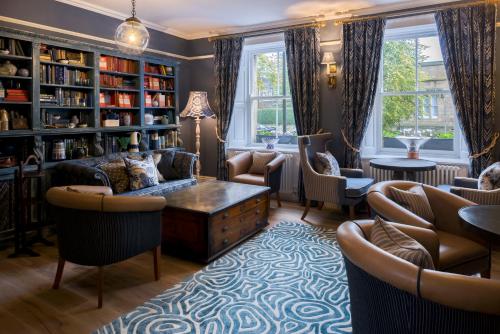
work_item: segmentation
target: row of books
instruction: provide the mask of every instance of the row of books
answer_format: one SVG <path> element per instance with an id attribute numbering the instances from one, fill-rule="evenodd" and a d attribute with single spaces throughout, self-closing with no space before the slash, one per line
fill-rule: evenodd
<path id="1" fill-rule="evenodd" d="M 21 41 L 13 39 L 1 38 L 0 39 L 0 50 L 9 50 L 9 54 L 12 55 L 26 56 L 30 54 L 30 52 L 25 52 L 25 51 L 21 42 Z"/>
<path id="2" fill-rule="evenodd" d="M 174 80 L 172 79 L 161 79 L 156 77 L 146 76 L 144 78 L 144 88 L 148 89 L 159 90 L 173 90 L 174 88 Z"/>
<path id="3" fill-rule="evenodd" d="M 100 74 L 100 85 L 103 87 L 115 88 L 132 89 L 136 89 L 137 85 L 135 80 L 118 76 L 111 75 L 105 74 Z"/>
<path id="4" fill-rule="evenodd" d="M 20 102 L 27 102 L 30 100 L 29 96 L 29 92 L 28 90 L 20 89 L 6 89 L 6 94 L 5 101 Z"/>
<path id="5" fill-rule="evenodd" d="M 45 44 L 41 44 L 40 49 L 40 61 L 57 62 L 63 60 L 67 60 L 69 64 L 86 66 L 86 62 L 87 54 L 81 51 L 68 50 L 51 47 Z"/>
<path id="6" fill-rule="evenodd" d="M 59 66 L 49 65 L 40 65 L 40 82 L 46 84 L 55 84 L 74 85 L 89 86 L 92 84 L 88 72 L 77 70 Z"/>
<path id="7" fill-rule="evenodd" d="M 174 75 L 174 68 L 170 66 L 160 65 L 156 65 L 148 63 L 145 63 L 144 67 L 144 71 L 147 73 L 159 74 L 164 75 Z"/>
<path id="8" fill-rule="evenodd" d="M 131 94 L 118 92 L 100 92 L 100 98 L 99 102 L 101 107 L 115 107 L 132 108 L 135 104 L 135 94 Z"/>
<path id="9" fill-rule="evenodd" d="M 43 91 L 40 94 L 40 101 L 42 105 L 52 105 L 70 107 L 88 107 L 92 106 L 92 100 L 91 95 L 85 92 L 70 90 L 64 90 L 60 88 L 56 88 L 54 93 L 50 93 Z"/>
<path id="10" fill-rule="evenodd" d="M 163 94 L 159 93 L 153 94 L 145 93 L 145 107 L 173 107 L 174 105 L 174 100 L 173 95 L 169 94 Z"/>
<path id="11" fill-rule="evenodd" d="M 100 56 L 99 67 L 100 70 L 109 71 L 132 73 L 134 74 L 138 72 L 137 69 L 137 62 L 132 60 L 124 59 L 115 57 L 107 56 Z"/>

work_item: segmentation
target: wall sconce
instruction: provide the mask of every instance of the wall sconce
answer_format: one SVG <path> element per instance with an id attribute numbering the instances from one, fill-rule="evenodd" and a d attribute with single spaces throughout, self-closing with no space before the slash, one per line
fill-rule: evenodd
<path id="1" fill-rule="evenodd" d="M 327 65 L 327 72 L 328 84 L 329 88 L 336 88 L 337 79 L 336 78 L 337 69 L 337 65 L 334 57 L 332 52 L 324 52 L 321 64 Z"/>

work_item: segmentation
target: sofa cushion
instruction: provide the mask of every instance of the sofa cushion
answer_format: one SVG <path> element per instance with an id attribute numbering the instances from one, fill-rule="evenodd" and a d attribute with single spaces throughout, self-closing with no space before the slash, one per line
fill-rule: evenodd
<path id="1" fill-rule="evenodd" d="M 346 197 L 357 198 L 355 197 L 360 197 L 364 196 L 367 192 L 369 188 L 374 182 L 374 180 L 370 178 L 347 178 L 346 181 Z"/>
<path id="2" fill-rule="evenodd" d="M 166 180 L 178 179 L 179 175 L 177 171 L 175 170 L 174 165 L 175 151 L 163 151 L 159 153 L 156 153 L 161 155 L 161 158 L 158 164 L 157 163 L 157 168 L 164 178 Z"/>
<path id="3" fill-rule="evenodd" d="M 478 179 L 478 189 L 483 190 L 491 190 L 495 189 L 500 188 L 500 162 L 496 162 L 491 165 L 484 170 L 483 170 Z"/>
<path id="4" fill-rule="evenodd" d="M 144 160 L 137 160 L 128 158 L 124 158 L 125 163 L 128 171 L 130 183 L 130 189 L 135 190 L 158 185 L 159 183 L 155 165 L 152 156 L 148 155 Z"/>
<path id="5" fill-rule="evenodd" d="M 464 238 L 455 234 L 448 233 L 440 230 L 436 230 L 439 240 L 440 245 L 439 252 L 439 270 L 447 270 L 470 261 L 476 260 L 476 259 L 488 256 L 489 253 L 487 248 L 469 239 Z"/>
<path id="6" fill-rule="evenodd" d="M 382 219 L 377 216 L 371 229 L 370 238 L 370 242 L 389 253 L 412 263 L 422 268 L 435 270 L 432 258 L 429 252 L 417 241 Z"/>
<path id="7" fill-rule="evenodd" d="M 197 184 L 197 180 L 194 178 L 187 179 L 171 180 L 159 184 L 159 185 L 155 186 L 132 191 L 121 194 L 119 195 L 123 196 L 164 196 L 169 193 L 189 187 Z"/>
<path id="8" fill-rule="evenodd" d="M 314 159 L 314 167 L 317 172 L 321 174 L 328 175 L 341 176 L 339 165 L 337 161 L 328 149 L 325 153 L 320 152 L 316 152 Z"/>
<path id="9" fill-rule="evenodd" d="M 245 174 L 241 174 L 234 177 L 233 176 L 232 182 L 235 182 L 249 184 L 254 185 L 265 186 L 265 179 L 263 175 L 259 174 L 253 174 L 247 173 Z"/>
<path id="10" fill-rule="evenodd" d="M 250 175 L 251 174 L 264 174 L 266 165 L 270 162 L 277 156 L 277 152 L 254 152 L 252 156 L 252 164 L 249 170 Z"/>
<path id="11" fill-rule="evenodd" d="M 416 215 L 429 222 L 434 223 L 435 218 L 428 200 L 424 190 L 421 185 L 416 185 L 408 190 L 404 190 L 393 187 L 389 187 L 392 198 L 395 202 Z"/>
<path id="12" fill-rule="evenodd" d="M 99 164 L 97 167 L 98 168 L 105 172 L 108 177 L 111 184 L 112 189 L 115 194 L 123 193 L 129 189 L 129 178 L 126 165 L 123 159 L 119 158 L 120 159 L 113 160 Z"/>

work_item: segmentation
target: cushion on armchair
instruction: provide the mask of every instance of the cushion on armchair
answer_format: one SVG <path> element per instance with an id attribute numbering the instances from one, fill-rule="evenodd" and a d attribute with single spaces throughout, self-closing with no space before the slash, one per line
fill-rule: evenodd
<path id="1" fill-rule="evenodd" d="M 483 190 L 492 190 L 500 188 L 500 162 L 496 162 L 491 165 L 484 170 L 483 170 L 478 179 L 478 189 Z"/>
<path id="2" fill-rule="evenodd" d="M 374 180 L 370 178 L 350 178 L 350 177 L 346 179 L 346 197 L 352 198 L 356 198 L 364 196 L 367 192 L 370 187 L 374 182 Z"/>
<path id="3" fill-rule="evenodd" d="M 417 241 L 382 219 L 377 216 L 371 230 L 370 237 L 370 242 L 389 253 L 412 263 L 424 269 L 435 269 L 432 257 L 428 251 Z"/>
<path id="4" fill-rule="evenodd" d="M 392 198 L 395 202 L 416 215 L 429 222 L 432 223 L 434 222 L 435 218 L 433 213 L 429 202 L 424 190 L 421 185 L 417 185 L 412 187 L 408 190 L 404 190 L 393 187 L 389 187 Z"/>
<path id="5" fill-rule="evenodd" d="M 275 158 L 276 158 L 277 154 L 276 152 L 254 152 L 252 157 L 252 164 L 250 168 L 248 173 L 253 174 L 264 174 L 266 165 L 270 162 Z"/>
<path id="6" fill-rule="evenodd" d="M 330 151 L 327 150 L 325 153 L 320 152 L 316 152 L 314 158 L 314 167 L 317 172 L 321 174 L 327 175 L 340 176 L 341 174 L 339 165 L 337 161 Z"/>

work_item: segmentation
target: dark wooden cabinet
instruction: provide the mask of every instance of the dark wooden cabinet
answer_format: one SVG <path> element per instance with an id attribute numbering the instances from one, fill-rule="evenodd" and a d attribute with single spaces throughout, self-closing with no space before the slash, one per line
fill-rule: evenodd
<path id="1" fill-rule="evenodd" d="M 175 196 L 167 196 L 167 205 L 163 213 L 163 251 L 176 255 L 205 262 L 209 262 L 221 255 L 267 226 L 269 213 L 269 196 L 267 187 L 254 186 L 218 181 L 214 181 L 201 184 L 191 188 L 175 192 Z"/>

